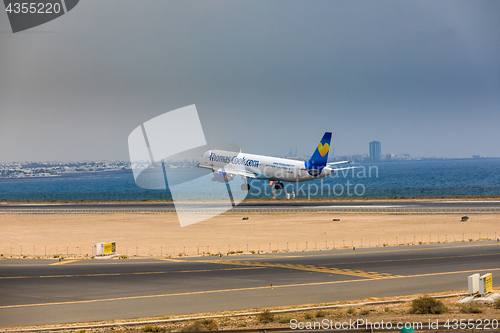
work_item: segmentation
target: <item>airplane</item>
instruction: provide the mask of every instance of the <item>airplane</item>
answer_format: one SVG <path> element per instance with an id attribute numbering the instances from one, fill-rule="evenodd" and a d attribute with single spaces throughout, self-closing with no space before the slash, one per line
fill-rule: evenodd
<path id="1" fill-rule="evenodd" d="M 202 156 L 198 165 L 199 168 L 210 169 L 213 173 L 212 181 L 216 181 L 224 183 L 232 180 L 235 176 L 240 176 L 244 182 L 241 186 L 241 190 L 250 190 L 250 186 L 247 182 L 247 178 L 266 180 L 270 181 L 270 186 L 274 184 L 274 189 L 278 190 L 284 188 L 283 182 L 303 182 L 328 176 L 340 170 L 353 169 L 353 167 L 334 168 L 334 165 L 345 164 L 350 164 L 349 160 L 331 163 L 327 163 L 332 133 L 327 131 L 322 138 L 312 156 L 308 161 L 302 161 L 259 155 L 232 152 L 225 150 L 208 150 Z"/>

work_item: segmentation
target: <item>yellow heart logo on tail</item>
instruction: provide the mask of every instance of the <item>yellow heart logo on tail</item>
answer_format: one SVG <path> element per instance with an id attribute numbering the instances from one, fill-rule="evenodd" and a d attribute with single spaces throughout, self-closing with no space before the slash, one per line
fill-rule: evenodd
<path id="1" fill-rule="evenodd" d="M 329 149 L 329 144 L 327 143 L 326 142 L 323 146 L 321 142 L 318 145 L 318 150 L 321 156 L 323 157 L 328 153 Z"/>

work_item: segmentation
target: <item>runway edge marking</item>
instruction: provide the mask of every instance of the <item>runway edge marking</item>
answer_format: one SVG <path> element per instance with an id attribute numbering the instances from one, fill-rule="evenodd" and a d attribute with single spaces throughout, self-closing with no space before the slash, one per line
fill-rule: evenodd
<path id="1" fill-rule="evenodd" d="M 62 265 L 71 263 L 80 261 L 83 259 L 76 259 L 74 260 L 67 260 L 54 263 L 48 265 Z"/>
<path id="2" fill-rule="evenodd" d="M 206 272 L 225 271 L 246 270 L 257 269 L 261 269 L 264 267 L 238 267 L 236 268 L 210 269 L 189 270 L 173 271 L 165 271 L 143 272 L 114 273 L 105 273 L 83 274 L 75 274 L 55 275 L 33 276 L 0 276 L 0 280 L 14 279 L 18 279 L 51 278 L 61 278 L 84 277 L 91 277 L 114 276 L 137 275 L 169 274 L 174 273 L 195 273 Z"/>

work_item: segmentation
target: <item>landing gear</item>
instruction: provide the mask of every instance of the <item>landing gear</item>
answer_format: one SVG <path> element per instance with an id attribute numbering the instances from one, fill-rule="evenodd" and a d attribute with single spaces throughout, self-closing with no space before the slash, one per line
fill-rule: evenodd
<path id="1" fill-rule="evenodd" d="M 274 188 L 277 190 L 280 190 L 284 188 L 284 184 L 280 182 L 278 182 L 274 184 Z"/>
<path id="2" fill-rule="evenodd" d="M 241 190 L 244 191 L 248 191 L 250 190 L 250 186 L 247 182 L 247 178 L 245 176 L 241 176 L 241 178 L 243 182 L 243 184 L 241 186 Z"/>

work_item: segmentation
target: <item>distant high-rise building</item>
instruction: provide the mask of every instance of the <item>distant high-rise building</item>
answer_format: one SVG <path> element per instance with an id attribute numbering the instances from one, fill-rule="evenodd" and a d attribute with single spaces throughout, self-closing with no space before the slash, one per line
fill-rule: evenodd
<path id="1" fill-rule="evenodd" d="M 380 161 L 381 159 L 381 143 L 377 141 L 373 141 L 369 143 L 370 159 L 372 160 L 376 160 Z"/>

